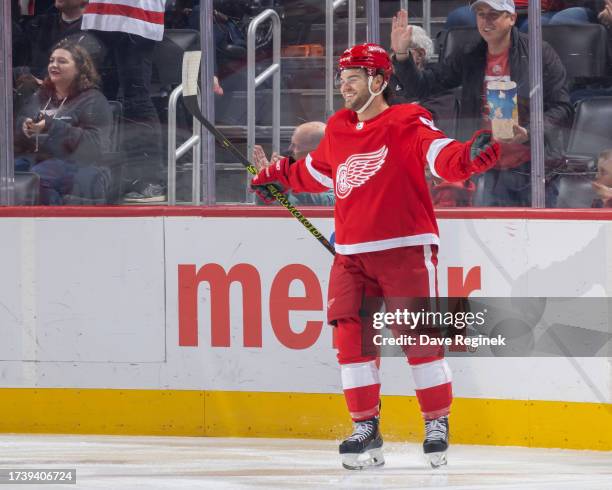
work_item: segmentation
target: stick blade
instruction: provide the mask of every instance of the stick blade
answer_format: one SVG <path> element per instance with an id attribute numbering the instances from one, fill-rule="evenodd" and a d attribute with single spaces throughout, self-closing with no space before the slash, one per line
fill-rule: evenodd
<path id="1" fill-rule="evenodd" d="M 197 96 L 198 92 L 198 87 L 197 83 L 200 70 L 201 56 L 201 51 L 186 51 L 183 56 L 182 75 L 183 95 L 184 97 Z"/>

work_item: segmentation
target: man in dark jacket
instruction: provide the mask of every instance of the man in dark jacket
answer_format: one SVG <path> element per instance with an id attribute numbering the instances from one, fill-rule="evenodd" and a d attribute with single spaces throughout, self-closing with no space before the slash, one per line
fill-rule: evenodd
<path id="1" fill-rule="evenodd" d="M 438 65 L 422 70 L 418 70 L 406 47 L 410 45 L 411 31 L 405 11 L 400 11 L 393 21 L 391 38 L 395 73 L 405 89 L 414 97 L 423 98 L 439 92 L 461 86 L 461 105 L 459 114 L 458 139 L 468 139 L 470 134 L 489 125 L 485 82 L 496 81 L 513 81 L 517 83 L 518 101 L 518 124 L 514 128 L 514 138 L 503 141 L 499 165 L 482 176 L 481 189 L 474 204 L 488 206 L 528 206 L 530 202 L 530 149 L 529 145 L 530 99 L 528 45 L 528 38 L 515 29 L 516 16 L 513 0 L 478 0 L 471 6 L 476 10 L 478 27 L 482 40 L 478 43 L 466 46 L 462 52 L 453 53 L 448 59 L 441 60 Z M 558 56 L 547 43 L 543 43 L 542 53 L 544 88 L 544 131 L 547 161 L 558 157 L 562 147 L 562 131 L 570 126 L 573 112 L 567 87 L 565 70 Z"/>

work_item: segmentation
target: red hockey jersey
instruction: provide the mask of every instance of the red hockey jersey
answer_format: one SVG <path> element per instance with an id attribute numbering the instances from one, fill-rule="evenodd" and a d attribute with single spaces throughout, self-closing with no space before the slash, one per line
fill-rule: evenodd
<path id="1" fill-rule="evenodd" d="M 403 104 L 390 107 L 374 118 L 360 123 L 355 112 L 343 109 L 330 118 L 323 139 L 316 150 L 290 166 L 289 181 L 294 192 L 320 192 L 334 187 L 336 196 L 335 211 L 336 252 L 344 255 L 383 250 L 400 247 L 439 243 L 438 229 L 424 169 L 426 164 L 434 176 L 450 181 L 465 180 L 470 174 L 463 159 L 467 158 L 464 144 L 448 138 L 434 126 L 430 113 L 417 104 Z"/>

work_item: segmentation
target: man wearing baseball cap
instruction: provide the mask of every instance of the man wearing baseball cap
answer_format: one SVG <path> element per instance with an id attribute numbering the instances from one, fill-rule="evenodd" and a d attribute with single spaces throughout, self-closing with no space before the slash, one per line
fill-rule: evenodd
<path id="1" fill-rule="evenodd" d="M 479 0 L 472 3 L 470 7 L 471 9 L 475 10 L 478 5 L 482 4 L 486 4 L 494 10 L 502 12 L 507 12 L 511 14 L 515 14 L 515 5 L 513 0 Z"/>
<path id="2" fill-rule="evenodd" d="M 490 128 L 489 109 L 486 98 L 486 87 L 489 82 L 515 82 L 517 87 L 518 122 L 513 129 L 515 137 L 502 141 L 500 157 L 496 166 L 481 176 L 482 181 L 474 200 L 474 205 L 489 206 L 529 206 L 531 195 L 530 135 L 530 97 L 528 36 L 519 32 L 515 26 L 517 16 L 513 0 L 476 0 L 471 6 L 476 15 L 477 25 L 481 40 L 475 44 L 463 46 L 434 66 L 419 70 L 408 50 L 413 30 L 408 24 L 408 13 L 401 9 L 392 21 L 391 46 L 395 73 L 408 96 L 422 98 L 435 95 L 443 91 L 461 87 L 458 133 L 457 138 L 466 141 L 475 130 Z M 543 42 L 542 51 L 543 77 L 545 156 L 551 160 L 559 157 L 563 148 L 563 129 L 570 126 L 573 111 L 567 86 L 565 69 L 556 53 L 547 43 Z M 551 189 L 546 205 L 552 205 L 555 197 Z"/>

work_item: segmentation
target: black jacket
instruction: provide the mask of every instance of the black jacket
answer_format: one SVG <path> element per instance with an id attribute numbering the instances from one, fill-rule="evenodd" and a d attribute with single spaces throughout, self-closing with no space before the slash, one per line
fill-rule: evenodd
<path id="1" fill-rule="evenodd" d="M 56 158 L 82 165 L 94 164 L 98 162 L 102 153 L 110 147 L 110 133 L 112 121 L 110 106 L 102 93 L 95 89 L 89 89 L 66 101 L 53 117 L 45 116 L 45 130 L 39 140 L 39 150 L 36 156 L 37 161 L 48 158 Z M 35 143 L 34 137 L 28 139 L 23 133 L 22 126 L 26 118 L 35 119 L 47 103 L 48 98 L 36 92 L 25 106 L 17 118 L 15 132 L 17 138 L 21 144 L 26 144 L 31 151 Z M 61 105 L 61 101 L 52 101 L 47 109 L 56 109 Z"/>
<path id="2" fill-rule="evenodd" d="M 462 52 L 458 52 L 434 66 L 421 71 L 417 69 L 411 57 L 403 62 L 394 61 L 395 73 L 409 96 L 421 99 L 446 90 L 462 86 L 460 101 L 458 132 L 457 138 L 461 140 L 469 140 L 474 132 L 482 128 L 482 117 L 484 86 L 484 77 L 486 65 L 487 45 L 483 39 L 479 43 L 467 45 Z M 558 157 L 563 147 L 563 130 L 570 127 L 573 113 L 566 81 L 566 71 L 555 51 L 544 41 L 542 48 L 543 73 L 544 127 L 547 159 Z M 510 62 L 510 78 L 517 83 L 519 125 L 529 129 L 530 114 L 529 91 L 528 37 L 513 27 L 511 35 Z"/>

